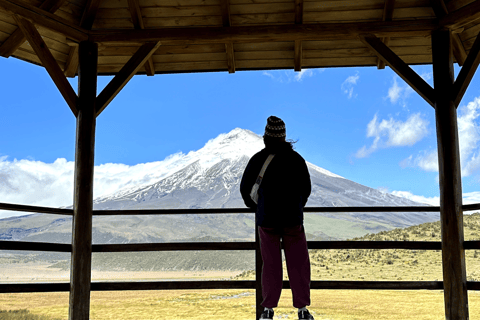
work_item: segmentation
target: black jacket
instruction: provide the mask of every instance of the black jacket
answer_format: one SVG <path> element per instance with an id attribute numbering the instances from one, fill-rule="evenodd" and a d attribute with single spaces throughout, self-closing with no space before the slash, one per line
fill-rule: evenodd
<path id="1" fill-rule="evenodd" d="M 304 159 L 296 152 L 292 148 L 287 142 L 274 152 L 270 150 L 264 149 L 253 156 L 248 163 L 243 175 L 240 188 L 241 194 L 246 206 L 256 210 L 256 225 L 264 227 L 290 227 L 299 225 L 303 225 L 303 209 L 311 192 L 311 185 L 310 176 Z M 259 188 L 258 194 L 259 196 L 257 206 L 250 197 L 251 190 L 265 161 L 270 153 L 275 153 L 275 156 L 267 168 Z"/>

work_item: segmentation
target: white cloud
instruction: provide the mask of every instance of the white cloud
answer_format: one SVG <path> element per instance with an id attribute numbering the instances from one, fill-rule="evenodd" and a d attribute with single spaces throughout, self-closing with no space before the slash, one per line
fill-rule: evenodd
<path id="1" fill-rule="evenodd" d="M 69 206 L 73 204 L 73 194 L 74 162 L 58 159 L 52 163 L 45 163 L 40 161 L 24 160 L 14 160 L 9 162 L 5 156 L 0 158 L 0 202 L 29 205 L 56 207 Z M 162 161 L 139 164 L 133 166 L 112 163 L 95 166 L 94 181 L 94 197 L 110 194 L 132 185 L 152 184 L 165 176 L 173 164 L 184 156 L 181 152 L 168 157 Z M 14 212 L 0 210 L 0 217 L 11 216 Z M 23 215 L 27 213 L 21 212 L 15 215 Z"/>
<path id="2" fill-rule="evenodd" d="M 360 77 L 358 73 L 358 71 L 355 75 L 351 76 L 350 76 L 343 82 L 341 86 L 341 90 L 346 94 L 350 100 L 354 95 L 353 96 L 354 87 L 357 83 Z"/>
<path id="3" fill-rule="evenodd" d="M 299 72 L 295 72 L 291 70 L 283 70 L 263 71 L 262 75 L 269 77 L 273 80 L 281 83 L 300 82 L 304 80 L 305 78 L 314 76 L 316 73 L 320 73 L 324 71 L 324 69 L 315 69 L 317 70 L 309 69 L 303 69 Z"/>
<path id="4" fill-rule="evenodd" d="M 309 77 L 313 76 L 313 71 L 310 69 L 302 69 L 300 72 L 296 73 L 295 78 L 296 81 L 303 81 L 301 80 L 305 77 Z"/>
<path id="5" fill-rule="evenodd" d="M 392 86 L 388 90 L 388 98 L 389 98 L 391 103 L 395 104 L 398 100 L 400 97 L 401 92 L 405 89 L 401 87 L 400 87 L 397 82 L 397 78 L 395 76 L 394 78 L 394 82 Z"/>
<path id="6" fill-rule="evenodd" d="M 416 202 L 423 203 L 434 206 L 440 206 L 440 200 L 439 196 L 432 197 L 428 197 L 416 195 L 408 191 L 393 191 L 392 194 L 396 196 L 406 198 Z M 463 193 L 463 205 L 471 204 L 475 204 L 480 203 L 480 192 L 472 192 L 468 193 Z"/>
<path id="7" fill-rule="evenodd" d="M 368 149 L 365 145 L 359 150 L 357 151 L 356 156 L 360 158 L 366 157 L 375 151 L 380 148 L 403 146 L 412 146 L 428 134 L 428 121 L 422 118 L 420 113 L 411 115 L 405 122 L 391 118 L 387 120 L 384 119 L 379 123 L 377 113 L 367 126 L 367 137 L 375 139 L 372 144 Z"/>
<path id="8" fill-rule="evenodd" d="M 479 96 L 465 106 L 461 106 L 458 110 L 458 117 L 457 122 L 458 126 L 459 142 L 462 177 L 469 176 L 479 171 L 480 167 L 480 124 L 478 120 L 480 113 L 480 98 Z M 418 167 L 427 171 L 434 171 L 438 172 L 438 154 L 436 149 L 431 151 L 422 151 L 413 159 L 413 155 L 399 163 L 403 167 L 411 166 L 412 167 Z"/>

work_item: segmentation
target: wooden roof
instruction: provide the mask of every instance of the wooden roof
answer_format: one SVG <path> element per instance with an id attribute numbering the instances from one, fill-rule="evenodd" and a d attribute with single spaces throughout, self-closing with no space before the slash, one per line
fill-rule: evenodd
<path id="1" fill-rule="evenodd" d="M 453 44 L 455 59 L 462 65 L 480 29 L 480 1 L 464 0 L 336 0 L 332 1 L 288 0 L 44 0 L 0 0 L 0 56 L 11 56 L 36 64 L 43 63 L 23 35 L 18 22 L 18 16 L 33 22 L 62 71 L 69 77 L 76 76 L 78 64 L 78 42 L 89 39 L 99 44 L 98 75 L 116 75 L 145 42 L 154 43 L 148 49 L 154 52 L 138 69 L 137 74 L 219 71 L 274 69 L 291 69 L 350 66 L 382 66 L 382 62 L 362 39 L 362 35 L 374 35 L 382 41 L 407 64 L 432 64 L 431 31 L 446 26 L 454 31 Z"/>

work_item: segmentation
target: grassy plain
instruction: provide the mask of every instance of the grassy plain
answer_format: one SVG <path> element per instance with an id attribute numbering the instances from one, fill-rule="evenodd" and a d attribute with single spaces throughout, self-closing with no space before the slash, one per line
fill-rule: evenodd
<path id="1" fill-rule="evenodd" d="M 201 291 L 176 290 L 170 291 L 96 292 L 91 293 L 91 320 L 123 319 L 128 320 L 174 320 L 187 319 L 203 320 L 218 319 L 235 320 L 254 319 L 255 305 L 255 296 L 253 290 L 205 290 Z M 403 250 L 310 250 L 313 280 L 442 280 L 441 251 Z M 397 320 L 444 319 L 443 291 L 429 291 L 319 290 L 312 290 L 312 310 L 317 320 L 333 319 L 338 320 L 365 320 L 380 319 Z M 0 294 L 0 310 L 15 310 L 28 309 L 31 314 L 44 316 L 50 319 L 68 319 L 68 293 L 27 293 L 25 294 Z M 440 226 L 437 222 L 368 235 L 353 240 L 420 241 L 440 241 Z M 466 250 L 467 276 L 469 281 L 480 281 L 480 250 Z M 275 311 L 275 319 L 295 319 L 295 310 L 292 306 L 291 292 L 284 289 L 279 306 Z M 465 240 L 480 240 L 480 213 L 464 217 Z M 480 320 L 480 292 L 469 291 L 470 320 Z M 254 279 L 255 275 L 253 269 L 234 276 L 226 273 L 222 276 L 234 279 Z M 184 277 L 191 278 L 191 274 L 185 272 Z M 139 274 L 135 274 L 137 280 L 143 277 Z M 287 280 L 287 272 L 283 274 Z M 215 276 L 221 278 L 221 273 Z"/>

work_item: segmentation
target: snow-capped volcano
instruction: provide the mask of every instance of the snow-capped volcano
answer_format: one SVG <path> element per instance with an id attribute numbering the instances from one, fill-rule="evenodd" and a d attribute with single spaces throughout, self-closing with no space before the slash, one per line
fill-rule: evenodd
<path id="1" fill-rule="evenodd" d="M 164 172 L 155 172 L 158 177 L 158 181 L 152 184 L 131 187 L 116 193 L 98 198 L 94 202 L 94 209 L 144 209 L 167 208 L 215 208 L 234 207 L 243 208 L 244 204 L 239 191 L 239 187 L 244 169 L 251 156 L 264 147 L 262 137 L 248 130 L 237 128 L 228 133 L 222 134 L 206 143 L 204 147 L 196 151 L 192 151 L 187 154 L 177 155 L 175 161 L 170 161 L 164 168 Z M 312 182 L 312 193 L 306 206 L 313 207 L 364 206 L 403 206 L 420 205 L 407 199 L 402 198 L 367 187 L 346 179 L 327 170 L 307 162 Z M 373 220 L 401 227 L 438 219 L 438 216 L 425 213 L 403 215 L 395 213 L 370 214 L 368 219 L 365 214 L 340 214 L 322 214 L 325 216 L 349 220 Z"/>

